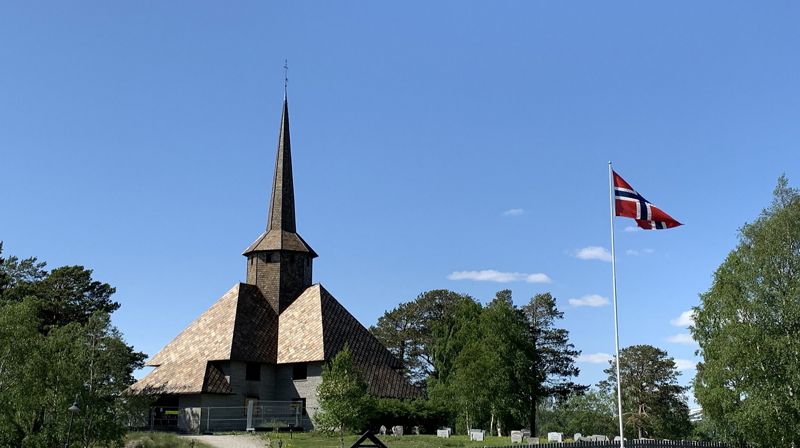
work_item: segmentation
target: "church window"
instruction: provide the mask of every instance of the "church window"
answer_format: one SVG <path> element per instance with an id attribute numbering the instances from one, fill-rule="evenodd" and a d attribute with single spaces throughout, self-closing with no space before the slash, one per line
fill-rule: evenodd
<path id="1" fill-rule="evenodd" d="M 260 364 L 256 363 L 246 363 L 246 381 L 260 381 L 261 372 L 261 368 Z"/>
<path id="2" fill-rule="evenodd" d="M 293 380 L 303 380 L 307 379 L 307 363 L 297 363 L 293 365 L 293 369 L 292 376 Z"/>

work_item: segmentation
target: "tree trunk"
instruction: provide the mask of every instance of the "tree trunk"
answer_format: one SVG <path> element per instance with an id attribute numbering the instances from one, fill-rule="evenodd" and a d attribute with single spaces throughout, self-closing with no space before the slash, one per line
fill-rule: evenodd
<path id="1" fill-rule="evenodd" d="M 536 400 L 532 398 L 531 403 L 531 407 L 529 421 L 529 426 L 531 433 L 531 437 L 536 437 L 537 433 L 536 432 L 536 417 L 537 413 L 536 406 Z"/>

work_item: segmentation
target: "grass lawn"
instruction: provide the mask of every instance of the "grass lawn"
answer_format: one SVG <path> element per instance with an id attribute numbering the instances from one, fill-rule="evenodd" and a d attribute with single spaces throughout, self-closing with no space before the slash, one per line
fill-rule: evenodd
<path id="1" fill-rule="evenodd" d="M 454 448 L 465 447 L 476 447 L 506 445 L 511 445 L 510 437 L 491 437 L 487 436 L 484 442 L 470 442 L 467 435 L 452 436 L 448 439 L 438 438 L 433 435 L 427 435 L 395 437 L 389 435 L 378 438 L 390 448 L 427 448 L 450 447 Z M 258 435 L 265 440 L 272 439 L 272 448 L 277 448 L 276 439 L 281 439 L 283 443 L 282 448 L 339 448 L 339 438 L 326 436 L 313 432 L 311 433 L 295 433 L 291 439 L 287 433 L 267 433 Z M 351 435 L 345 437 L 344 447 L 349 448 L 359 436 Z"/>
<path id="2" fill-rule="evenodd" d="M 193 441 L 181 438 L 172 433 L 146 432 L 131 432 L 126 437 L 125 448 L 212 448 L 207 445 L 196 441 L 192 444 Z"/>

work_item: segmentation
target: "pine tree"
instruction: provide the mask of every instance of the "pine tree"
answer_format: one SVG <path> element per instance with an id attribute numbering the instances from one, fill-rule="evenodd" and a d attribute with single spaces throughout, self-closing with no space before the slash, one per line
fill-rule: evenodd
<path id="1" fill-rule="evenodd" d="M 571 394 L 585 391 L 587 386 L 577 384 L 570 379 L 579 376 L 579 369 L 575 364 L 575 360 L 580 353 L 569 341 L 569 332 L 565 329 L 557 327 L 557 321 L 563 318 L 563 312 L 558 310 L 555 299 L 550 293 L 536 294 L 523 309 L 528 325 L 528 338 L 533 352 L 531 361 L 524 371 L 528 378 L 523 382 L 527 387 L 526 394 L 523 398 L 527 410 L 526 414 L 532 433 L 536 435 L 536 406 L 544 400 L 552 397 L 563 399 Z"/>
<path id="2" fill-rule="evenodd" d="M 684 394 L 688 388 L 679 385 L 677 381 L 678 372 L 674 359 L 668 356 L 667 352 L 651 345 L 635 345 L 620 350 L 620 373 L 625 425 L 635 431 L 638 437 L 681 438 L 687 436 L 691 430 L 689 419 L 688 408 Z M 608 376 L 607 380 L 600 383 L 601 388 L 616 399 L 616 360 L 612 360 L 609 367 L 604 371 Z"/>

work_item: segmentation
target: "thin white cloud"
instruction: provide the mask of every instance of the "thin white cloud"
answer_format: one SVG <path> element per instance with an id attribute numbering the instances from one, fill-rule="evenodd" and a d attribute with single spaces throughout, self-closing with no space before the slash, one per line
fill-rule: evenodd
<path id="1" fill-rule="evenodd" d="M 520 208 L 513 208 L 503 212 L 503 216 L 510 216 L 508 217 L 515 216 L 519 216 L 523 214 L 524 214 L 524 209 Z"/>
<path id="2" fill-rule="evenodd" d="M 579 298 L 572 298 L 567 301 L 571 306 L 578 307 L 599 307 L 604 306 L 609 304 L 609 299 L 605 297 L 595 294 L 591 294 L 589 295 L 585 295 Z"/>
<path id="3" fill-rule="evenodd" d="M 677 370 L 681 371 L 692 370 L 696 369 L 696 362 L 692 360 L 684 359 L 674 359 Z"/>
<path id="4" fill-rule="evenodd" d="M 577 250 L 574 254 L 575 257 L 584 260 L 599 260 L 607 262 L 611 262 L 611 254 L 606 248 L 597 246 L 589 246 Z"/>
<path id="5" fill-rule="evenodd" d="M 696 342 L 689 333 L 677 333 L 679 334 L 672 335 L 667 338 L 667 342 L 678 344 L 694 345 Z"/>
<path id="6" fill-rule="evenodd" d="M 577 361 L 582 363 L 601 364 L 606 364 L 614 358 L 611 354 L 603 353 L 594 353 L 592 354 L 582 354 L 577 357 Z"/>
<path id="7" fill-rule="evenodd" d="M 626 232 L 637 232 L 642 230 L 641 228 L 634 226 L 628 226 L 624 228 L 625 233 Z"/>
<path id="8" fill-rule="evenodd" d="M 694 325 L 694 310 L 689 310 L 684 312 L 678 317 L 670 320 L 671 325 L 678 327 L 689 327 Z"/>
<path id="9" fill-rule="evenodd" d="M 491 270 L 469 271 L 455 271 L 448 275 L 448 280 L 463 280 L 484 281 L 504 283 L 523 281 L 529 283 L 550 283 L 552 280 L 545 273 L 530 273 L 508 272 L 503 272 Z"/>
<path id="10" fill-rule="evenodd" d="M 652 254 L 656 251 L 655 250 L 650 248 L 647 248 L 639 250 L 634 249 L 630 249 L 626 250 L 626 254 L 631 256 L 648 255 Z"/>

